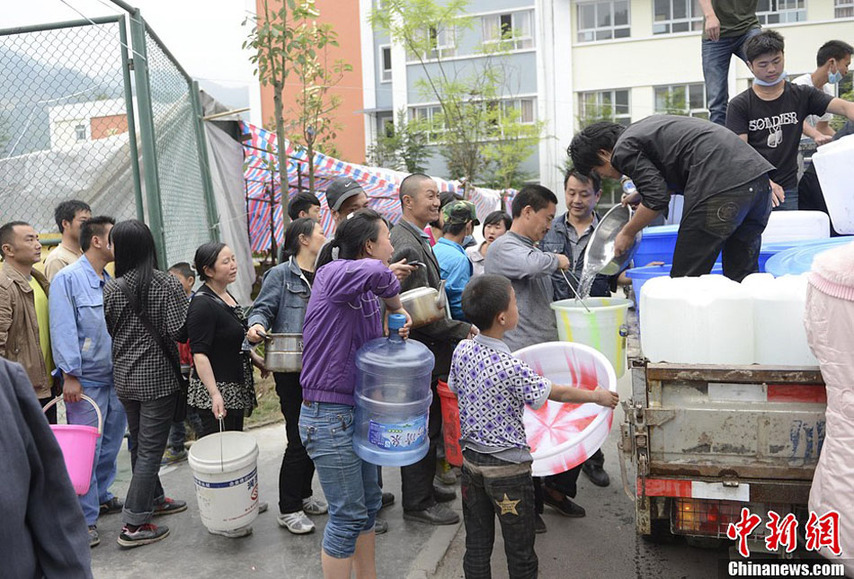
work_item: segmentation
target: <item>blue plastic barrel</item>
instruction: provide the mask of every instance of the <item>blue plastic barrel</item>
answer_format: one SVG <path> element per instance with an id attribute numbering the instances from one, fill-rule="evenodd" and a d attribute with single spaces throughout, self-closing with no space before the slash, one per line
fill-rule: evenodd
<path id="1" fill-rule="evenodd" d="M 357 380 L 354 393 L 356 429 L 353 438 L 354 449 L 357 455 L 365 461 L 382 466 L 406 466 L 416 462 L 425 456 L 429 448 L 428 426 L 429 410 L 432 399 L 431 384 L 434 356 L 422 343 L 412 340 L 403 340 L 397 332 L 405 324 L 405 316 L 393 313 L 389 318 L 389 337 L 371 340 L 356 353 Z"/>
<path id="2" fill-rule="evenodd" d="M 818 254 L 829 249 L 850 243 L 854 240 L 853 236 L 844 236 L 808 242 L 776 254 L 770 257 L 765 265 L 765 271 L 777 277 L 788 274 L 800 274 L 810 271 L 814 257 Z"/>
<path id="3" fill-rule="evenodd" d="M 645 266 L 650 263 L 656 261 L 662 262 L 668 264 L 672 263 L 673 257 L 679 225 L 668 225 L 648 227 L 643 230 L 643 237 L 636 250 L 633 259 L 635 264 Z"/>

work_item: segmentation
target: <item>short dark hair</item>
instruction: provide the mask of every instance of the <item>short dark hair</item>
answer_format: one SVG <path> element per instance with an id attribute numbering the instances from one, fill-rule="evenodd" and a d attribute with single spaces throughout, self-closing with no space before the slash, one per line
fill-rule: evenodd
<path id="1" fill-rule="evenodd" d="M 311 206 L 321 207 L 320 200 L 313 194 L 305 192 L 301 192 L 291 199 L 288 205 L 287 211 L 291 220 L 295 220 L 299 218 L 299 214 L 303 211 L 308 212 Z"/>
<path id="2" fill-rule="evenodd" d="M 103 236 L 106 232 L 106 225 L 115 225 L 115 219 L 109 216 L 97 216 L 89 219 L 82 226 L 80 232 L 80 246 L 82 251 L 85 252 L 90 248 L 93 236 Z"/>
<path id="3" fill-rule="evenodd" d="M 82 200 L 71 199 L 73 200 L 62 201 L 55 209 L 54 214 L 55 221 L 60 233 L 63 233 L 64 229 L 62 222 L 65 221 L 72 222 L 79 211 L 87 211 L 91 212 L 90 206 Z"/>
<path id="4" fill-rule="evenodd" d="M 459 234 L 464 231 L 469 222 L 465 222 L 461 223 L 444 223 L 442 230 L 444 234 L 445 233 L 450 234 L 455 236 Z"/>
<path id="5" fill-rule="evenodd" d="M 196 274 L 189 263 L 185 262 L 177 262 L 167 269 L 170 272 L 174 272 L 180 274 L 183 278 L 187 279 L 196 277 Z"/>
<path id="6" fill-rule="evenodd" d="M 200 280 L 204 282 L 208 279 L 204 271 L 204 267 L 214 268 L 220 253 L 227 245 L 221 242 L 208 242 L 198 247 L 194 256 L 194 265 Z"/>
<path id="7" fill-rule="evenodd" d="M 591 172 L 589 176 L 585 176 L 575 169 L 570 169 L 565 173 L 564 180 L 564 190 L 565 190 L 570 177 L 573 177 L 585 185 L 591 182 L 594 194 L 601 192 L 601 178 L 595 172 Z"/>
<path id="8" fill-rule="evenodd" d="M 589 176 L 593 170 L 603 164 L 599 156 L 599 150 L 612 151 L 617 141 L 624 131 L 626 127 L 617 123 L 606 121 L 601 121 L 588 126 L 574 136 L 566 152 L 571 159 L 574 170 L 583 175 Z"/>
<path id="9" fill-rule="evenodd" d="M 490 330 L 497 316 L 508 309 L 510 303 L 512 287 L 510 280 L 503 276 L 486 274 L 473 278 L 466 286 L 462 295 L 462 309 L 466 319 L 481 330 Z"/>
<path id="10" fill-rule="evenodd" d="M 14 228 L 17 226 L 29 226 L 29 223 L 22 221 L 12 221 L 5 224 L 0 227 L 0 255 L 5 257 L 5 253 L 2 250 L 2 245 L 13 242 L 14 236 Z"/>
<path id="11" fill-rule="evenodd" d="M 504 210 L 497 210 L 488 214 L 484 220 L 482 228 L 482 231 L 485 236 L 485 229 L 487 225 L 496 225 L 499 223 L 503 223 L 505 227 L 505 230 L 509 230 L 512 225 L 512 219 Z"/>
<path id="12" fill-rule="evenodd" d="M 838 40 L 831 40 L 828 41 L 820 47 L 817 53 L 817 66 L 820 67 L 827 63 L 829 59 L 841 60 L 850 55 L 854 54 L 854 47 L 844 41 Z"/>
<path id="13" fill-rule="evenodd" d="M 745 43 L 745 54 L 748 62 L 752 62 L 756 59 L 767 54 L 775 54 L 779 52 L 783 52 L 785 43 L 783 36 L 776 31 L 771 29 L 764 29 L 758 34 L 748 39 Z"/>
<path id="14" fill-rule="evenodd" d="M 558 201 L 554 193 L 546 187 L 539 185 L 531 184 L 523 187 L 515 196 L 512 203 L 512 217 L 515 219 L 521 216 L 523 210 L 526 206 L 530 206 L 536 212 L 548 207 L 549 203 L 557 205 Z"/>
<path id="15" fill-rule="evenodd" d="M 404 178 L 399 187 L 399 199 L 402 204 L 404 196 L 408 196 L 414 198 L 419 191 L 422 183 L 426 180 L 432 180 L 432 177 L 422 173 L 413 173 Z"/>

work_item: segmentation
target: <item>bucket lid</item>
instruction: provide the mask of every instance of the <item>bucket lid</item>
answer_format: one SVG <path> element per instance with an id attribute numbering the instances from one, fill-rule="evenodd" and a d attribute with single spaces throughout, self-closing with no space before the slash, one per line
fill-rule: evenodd
<path id="1" fill-rule="evenodd" d="M 801 274 L 811 270 L 813 260 L 816 255 L 834 247 L 850 243 L 854 237 L 837 237 L 828 239 L 813 241 L 778 253 L 770 257 L 766 263 L 765 271 L 777 276 L 788 274 Z"/>

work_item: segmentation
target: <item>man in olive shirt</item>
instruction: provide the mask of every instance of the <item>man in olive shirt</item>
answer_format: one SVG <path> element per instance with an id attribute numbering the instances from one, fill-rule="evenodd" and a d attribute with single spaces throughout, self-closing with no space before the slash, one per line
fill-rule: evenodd
<path id="1" fill-rule="evenodd" d="M 698 0 L 704 16 L 704 30 L 702 42 L 702 58 L 708 107 L 711 121 L 720 125 L 725 125 L 727 104 L 729 100 L 728 87 L 728 76 L 732 54 L 747 62 L 743 49 L 745 41 L 760 32 L 760 26 L 756 13 L 758 0 Z"/>

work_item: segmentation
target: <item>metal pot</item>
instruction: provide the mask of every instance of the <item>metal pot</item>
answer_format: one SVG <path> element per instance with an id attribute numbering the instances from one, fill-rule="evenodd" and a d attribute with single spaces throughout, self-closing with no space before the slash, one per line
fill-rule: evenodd
<path id="1" fill-rule="evenodd" d="M 267 334 L 265 337 L 265 351 L 264 364 L 267 369 L 274 372 L 300 372 L 302 367 L 303 335 L 296 333 L 281 333 L 279 334 Z"/>
<path id="2" fill-rule="evenodd" d="M 616 236 L 629 221 L 634 213 L 629 206 L 617 205 L 610 209 L 599 222 L 587 244 L 584 260 L 584 274 L 594 275 L 599 274 L 609 276 L 617 274 L 627 267 L 637 248 L 642 238 L 642 232 L 638 232 L 632 245 L 626 252 L 619 256 L 615 256 L 614 247 Z"/>
<path id="3" fill-rule="evenodd" d="M 401 293 L 400 297 L 403 307 L 409 314 L 412 319 L 412 329 L 428 325 L 439 320 L 446 318 L 447 303 L 445 289 L 445 281 L 441 280 L 439 289 L 428 287 L 420 287 Z"/>

